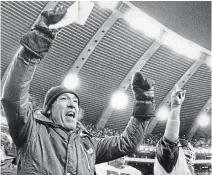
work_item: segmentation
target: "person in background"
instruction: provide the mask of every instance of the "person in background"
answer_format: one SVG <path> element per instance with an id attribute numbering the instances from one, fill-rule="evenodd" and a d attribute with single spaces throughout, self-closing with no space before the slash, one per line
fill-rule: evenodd
<path id="1" fill-rule="evenodd" d="M 135 98 L 135 103 L 131 118 L 123 133 L 119 136 L 113 136 L 100 139 L 93 137 L 89 134 L 78 120 L 80 111 L 80 100 L 79 96 L 75 91 L 66 88 L 60 85 L 52 88 L 46 93 L 44 101 L 43 110 L 39 111 L 34 111 L 29 101 L 29 90 L 33 75 L 37 67 L 42 61 L 48 52 L 56 36 L 58 30 L 50 29 L 49 25 L 58 23 L 65 15 L 67 11 L 63 6 L 51 10 L 45 11 L 41 13 L 40 19 L 33 29 L 31 30 L 22 37 L 20 42 L 23 48 L 15 59 L 10 71 L 7 76 L 3 89 L 2 98 L 2 103 L 8 123 L 10 133 L 17 149 L 18 169 L 18 173 L 26 175 L 31 174 L 74 175 L 94 175 L 94 165 L 100 163 L 110 161 L 126 155 L 134 151 L 143 138 L 144 130 L 146 121 L 150 120 L 154 115 L 155 110 L 154 91 L 154 82 L 150 79 L 144 77 L 142 73 L 136 72 L 132 78 L 132 88 Z M 57 58 L 62 62 L 64 58 Z"/>
<path id="2" fill-rule="evenodd" d="M 171 99 L 171 110 L 166 126 L 164 135 L 159 141 L 156 146 L 156 156 L 154 166 L 154 175 L 194 175 L 194 169 L 192 165 L 195 158 L 193 148 L 190 143 L 189 143 L 185 140 L 180 140 L 179 142 L 180 119 L 180 113 L 182 104 L 185 98 L 185 95 L 186 91 L 180 89 L 176 86 L 174 91 L 172 92 Z"/>
<path id="3" fill-rule="evenodd" d="M 14 157 L 9 156 L 9 152 L 11 151 L 12 147 L 12 139 L 8 134 L 1 132 L 0 131 L 1 143 L 1 148 L 0 152 L 1 151 L 0 155 L 1 165 L 1 175 L 16 175 L 17 173 L 17 166 L 15 164 L 16 158 Z"/>
<path id="4" fill-rule="evenodd" d="M 125 158 L 123 157 L 116 159 L 112 161 L 106 163 L 98 164 L 95 167 L 96 175 L 142 175 L 142 173 L 140 171 L 133 167 L 128 165 L 125 165 Z"/>

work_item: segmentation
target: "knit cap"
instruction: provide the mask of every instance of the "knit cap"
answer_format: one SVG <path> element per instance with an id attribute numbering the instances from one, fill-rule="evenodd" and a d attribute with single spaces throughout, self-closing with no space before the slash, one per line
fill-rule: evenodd
<path id="1" fill-rule="evenodd" d="M 44 101 L 43 110 L 44 108 L 44 111 L 45 115 L 51 105 L 57 98 L 58 97 L 62 94 L 66 93 L 70 93 L 75 95 L 78 99 L 78 106 L 79 104 L 79 97 L 76 92 L 70 89 L 66 88 L 63 86 L 55 86 L 57 87 L 52 87 L 51 90 L 50 88 L 46 94 Z"/>

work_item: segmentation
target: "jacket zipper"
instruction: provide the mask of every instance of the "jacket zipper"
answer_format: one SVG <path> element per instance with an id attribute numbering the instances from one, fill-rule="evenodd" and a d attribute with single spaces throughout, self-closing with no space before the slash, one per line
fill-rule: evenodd
<path id="1" fill-rule="evenodd" d="M 91 169 L 87 155 L 82 145 L 83 144 L 80 144 L 85 155 L 88 167 L 88 170 L 91 171 Z"/>
<path id="2" fill-rule="evenodd" d="M 71 144 L 69 142 L 68 147 L 67 156 L 66 161 L 65 174 L 67 174 L 67 172 L 69 160 L 70 146 Z"/>

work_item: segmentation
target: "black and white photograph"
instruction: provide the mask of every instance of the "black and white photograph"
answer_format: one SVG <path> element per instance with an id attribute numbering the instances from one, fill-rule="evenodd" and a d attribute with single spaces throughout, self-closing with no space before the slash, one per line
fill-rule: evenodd
<path id="1" fill-rule="evenodd" d="M 1 79 L 1 111 L 0 126 L 1 152 L 0 156 L 1 162 L 0 175 L 7 175 L 208 175 L 212 175 L 211 121 L 212 117 L 211 112 L 212 103 L 211 98 L 211 73 L 212 69 L 211 46 L 211 1 L 82 1 L 4 1 L 0 2 L 0 33 L 1 47 L 0 51 Z"/>

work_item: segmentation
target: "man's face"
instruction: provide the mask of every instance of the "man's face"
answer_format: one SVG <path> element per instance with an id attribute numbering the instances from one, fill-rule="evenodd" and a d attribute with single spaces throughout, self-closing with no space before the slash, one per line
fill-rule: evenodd
<path id="1" fill-rule="evenodd" d="M 114 165 L 118 168 L 119 166 L 119 168 L 123 165 L 125 164 L 125 158 L 123 157 L 117 159 L 115 159 L 114 162 L 116 165 Z"/>
<path id="2" fill-rule="evenodd" d="M 50 118 L 51 118 L 54 123 L 63 127 L 64 128 L 68 131 L 70 131 L 76 129 L 76 127 L 79 111 L 78 99 L 74 94 L 68 93 L 64 93 L 58 97 L 52 105 Z"/>
<path id="3" fill-rule="evenodd" d="M 125 159 L 126 158 L 122 157 L 118 159 L 118 162 L 122 165 L 126 164 L 125 163 Z"/>

